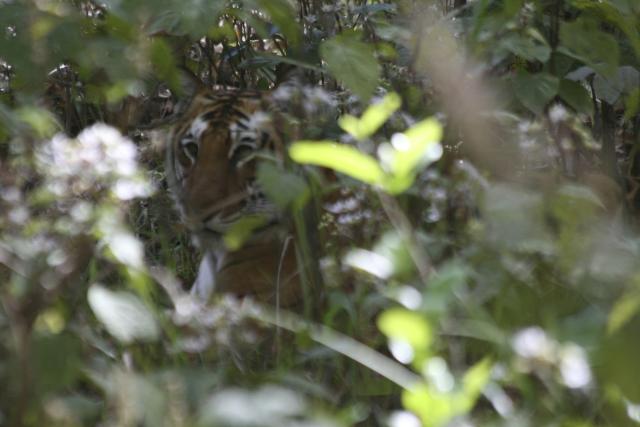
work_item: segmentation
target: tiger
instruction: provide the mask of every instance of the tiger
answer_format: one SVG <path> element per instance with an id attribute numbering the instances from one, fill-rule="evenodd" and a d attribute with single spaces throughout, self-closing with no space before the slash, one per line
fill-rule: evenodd
<path id="1" fill-rule="evenodd" d="M 229 293 L 242 297 L 251 296 L 261 301 L 288 306 L 298 303 L 301 293 L 301 281 L 292 226 L 283 222 L 283 218 L 274 205 L 265 196 L 257 184 L 256 175 L 259 158 L 268 157 L 282 167 L 286 157 L 286 149 L 282 132 L 278 130 L 277 116 L 267 92 L 231 88 L 213 89 L 199 87 L 171 130 L 166 151 L 166 174 L 168 186 L 184 223 L 190 231 L 194 242 L 203 255 L 190 293 L 206 302 L 214 292 Z M 254 231 L 239 249 L 231 250 L 225 245 L 224 236 L 239 221 L 251 215 L 260 215 L 264 225 Z"/>

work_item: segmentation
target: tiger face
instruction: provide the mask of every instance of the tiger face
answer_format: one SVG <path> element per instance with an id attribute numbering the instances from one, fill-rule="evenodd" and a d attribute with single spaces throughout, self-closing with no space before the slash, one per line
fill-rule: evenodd
<path id="1" fill-rule="evenodd" d="M 175 128 L 171 139 L 172 143 L 167 153 L 167 176 L 179 209 L 187 226 L 195 233 L 210 235 L 224 233 L 232 224 L 243 216 L 252 214 L 273 215 L 273 209 L 261 194 L 255 182 L 257 157 L 264 152 L 281 152 L 280 141 L 269 115 L 265 110 L 268 104 L 264 96 L 254 92 L 226 91 L 218 93 L 200 93 L 196 95 L 179 126 Z"/>

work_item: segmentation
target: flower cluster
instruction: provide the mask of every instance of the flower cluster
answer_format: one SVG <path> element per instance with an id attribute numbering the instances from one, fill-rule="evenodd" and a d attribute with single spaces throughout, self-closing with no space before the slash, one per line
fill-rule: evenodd
<path id="1" fill-rule="evenodd" d="M 118 200 L 129 200 L 139 197 L 148 197 L 152 192 L 152 187 L 138 167 L 136 147 L 130 140 L 121 135 L 117 129 L 104 124 L 96 124 L 82 131 L 75 140 L 60 134 L 55 136 L 36 153 L 37 167 L 45 176 L 47 189 L 56 196 L 81 195 L 96 189 L 108 188 Z"/>

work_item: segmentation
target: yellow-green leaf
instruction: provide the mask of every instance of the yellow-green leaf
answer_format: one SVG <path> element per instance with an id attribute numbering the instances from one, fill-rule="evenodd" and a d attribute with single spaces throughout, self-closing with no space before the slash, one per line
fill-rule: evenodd
<path id="1" fill-rule="evenodd" d="M 416 354 L 420 353 L 424 354 L 430 347 L 432 340 L 432 331 L 430 326 L 426 319 L 418 313 L 400 308 L 392 308 L 382 313 L 378 319 L 377 323 L 379 328 L 387 337 L 404 341 L 411 345 Z"/>
<path id="2" fill-rule="evenodd" d="M 338 144 L 331 141 L 299 141 L 291 145 L 289 152 L 290 157 L 295 161 L 302 164 L 310 164 L 320 166 L 327 167 L 361 181 L 370 184 L 378 184 L 382 182 L 385 176 L 383 171 L 376 160 L 372 157 L 359 151 L 355 148 L 350 146 Z"/>
<path id="3" fill-rule="evenodd" d="M 607 331 L 609 334 L 614 333 L 626 324 L 634 316 L 640 311 L 640 292 L 635 290 L 631 292 L 624 294 L 615 304 L 608 318 Z"/>
<path id="4" fill-rule="evenodd" d="M 466 410 L 470 410 L 489 380 L 492 368 L 492 362 L 487 357 L 473 366 L 466 372 L 462 381 L 463 385 L 463 392 L 465 396 L 465 399 L 468 403 Z"/>
<path id="5" fill-rule="evenodd" d="M 362 140 L 371 136 L 376 132 L 401 105 L 401 98 L 395 93 L 389 93 L 379 102 L 369 106 L 360 119 L 358 119 L 350 115 L 345 115 L 339 119 L 339 124 L 341 128 L 358 140 Z"/>
<path id="6" fill-rule="evenodd" d="M 240 248 L 252 234 L 257 229 L 261 227 L 267 223 L 267 219 L 261 215 L 251 215 L 243 218 L 234 223 L 225 234 L 223 239 L 226 246 L 230 250 L 236 250 Z"/>

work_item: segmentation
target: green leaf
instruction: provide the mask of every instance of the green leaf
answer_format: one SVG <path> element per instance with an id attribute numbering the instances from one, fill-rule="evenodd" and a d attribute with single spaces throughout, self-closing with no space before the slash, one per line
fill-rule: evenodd
<path id="1" fill-rule="evenodd" d="M 588 12 L 598 21 L 604 21 L 618 28 L 627 36 L 636 54 L 640 57 L 640 34 L 637 23 L 637 15 L 635 16 L 631 8 L 631 4 L 623 0 L 596 1 L 588 0 L 572 0 L 572 5 L 579 9 Z M 637 4 L 637 0 L 632 1 Z"/>
<path id="2" fill-rule="evenodd" d="M 83 362 L 82 353 L 82 344 L 76 336 L 69 333 L 62 333 L 53 335 L 47 334 L 34 337 L 31 350 L 32 357 L 30 368 L 37 387 L 41 393 L 63 390 L 74 384 L 80 376 Z"/>
<path id="3" fill-rule="evenodd" d="M 418 358 L 426 356 L 433 339 L 433 335 L 431 327 L 425 318 L 418 313 L 400 308 L 393 308 L 387 310 L 380 315 L 377 321 L 378 328 L 390 339 L 403 341 L 410 344 Z"/>
<path id="4" fill-rule="evenodd" d="M 48 111 L 42 108 L 32 107 L 24 107 L 17 110 L 16 115 L 19 120 L 29 125 L 38 136 L 42 138 L 46 138 L 52 136 L 56 131 L 60 130 L 60 126 L 53 115 Z"/>
<path id="5" fill-rule="evenodd" d="M 619 59 L 619 47 L 615 37 L 600 30 L 600 24 L 596 21 L 584 18 L 579 18 L 573 22 L 562 22 L 560 29 L 560 35 L 561 47 L 560 51 L 582 61 L 603 75 L 610 76 L 614 74 L 617 68 Z"/>
<path id="6" fill-rule="evenodd" d="M 560 97 L 572 107 L 577 112 L 587 114 L 592 117 L 593 113 L 593 102 L 586 88 L 581 83 L 566 79 L 562 79 L 560 82 L 559 93 Z"/>
<path id="7" fill-rule="evenodd" d="M 371 97 L 377 86 L 381 70 L 379 65 L 374 55 L 374 51 L 372 46 L 359 40 L 350 34 L 340 34 L 322 43 L 320 47 L 320 54 L 331 74 L 343 83 L 349 89 L 359 96 L 363 102 L 367 102 Z"/>
<path id="8" fill-rule="evenodd" d="M 489 359 L 484 359 L 472 367 L 466 372 L 462 381 L 462 388 L 446 392 L 439 390 L 434 386 L 426 383 L 419 384 L 412 388 L 403 392 L 402 398 L 403 406 L 417 414 L 425 427 L 435 427 L 446 426 L 453 418 L 468 413 L 473 407 L 490 378 L 492 365 Z"/>
<path id="9" fill-rule="evenodd" d="M 366 183 L 375 185 L 381 183 L 386 176 L 376 160 L 370 156 L 362 153 L 353 147 L 345 145 L 341 145 L 331 141 L 298 141 L 289 148 L 289 155 L 295 161 L 302 164 L 310 164 L 320 166 L 327 167 L 361 181 Z"/>
<path id="10" fill-rule="evenodd" d="M 622 327 L 626 324 L 637 314 L 640 309 L 640 291 L 634 290 L 623 295 L 615 304 L 609 315 L 607 326 L 607 332 L 610 334 L 617 332 Z"/>
<path id="11" fill-rule="evenodd" d="M 287 42 L 293 46 L 297 45 L 301 38 L 300 28 L 297 23 L 295 11 L 288 0 L 256 0 L 262 10 L 266 11 L 272 21 L 281 31 L 287 40 Z"/>
<path id="12" fill-rule="evenodd" d="M 136 296 L 128 292 L 114 292 L 100 285 L 92 285 L 88 292 L 88 301 L 92 310 L 100 322 L 103 323 L 109 333 L 124 344 L 128 344 L 134 341 L 153 341 L 159 337 L 160 331 L 154 315 L 144 303 Z"/>
<path id="13" fill-rule="evenodd" d="M 401 98 L 395 93 L 389 93 L 379 102 L 368 107 L 360 119 L 350 115 L 345 115 L 340 118 L 338 122 L 341 128 L 358 140 L 363 140 L 373 135 L 401 105 Z"/>
<path id="14" fill-rule="evenodd" d="M 531 34 L 527 35 L 513 34 L 509 35 L 501 41 L 501 46 L 517 56 L 527 60 L 545 62 L 550 58 L 551 50 L 549 46 L 542 36 L 536 33 L 540 37 L 532 37 Z"/>
<path id="15" fill-rule="evenodd" d="M 513 81 L 513 88 L 518 99 L 526 108 L 537 114 L 542 113 L 547 104 L 555 97 L 558 92 L 559 86 L 559 78 L 546 73 L 530 74 L 524 71 L 520 71 L 515 77 Z"/>
<path id="16" fill-rule="evenodd" d="M 164 40 L 158 38 L 154 38 L 151 44 L 150 55 L 150 59 L 159 78 L 167 83 L 171 89 L 175 91 L 179 89 L 180 85 L 179 73 L 175 61 L 173 53 L 171 49 Z"/>
<path id="17" fill-rule="evenodd" d="M 456 400 L 454 396 L 448 394 L 440 393 L 430 387 L 426 384 L 421 384 L 409 390 L 405 390 L 402 395 L 402 402 L 404 407 L 418 415 L 424 427 L 439 427 L 444 426 L 453 418 L 460 413 L 456 408 Z"/>
<path id="18" fill-rule="evenodd" d="M 399 174 L 405 174 L 413 170 L 426 162 L 432 162 L 438 160 L 442 153 L 441 148 L 430 154 L 431 149 L 435 147 L 440 148 L 440 141 L 442 137 L 442 127 L 436 119 L 431 118 L 418 122 L 406 131 L 402 133 L 409 145 L 403 147 L 393 146 L 397 151 L 393 168 L 394 173 Z"/>
<path id="19" fill-rule="evenodd" d="M 489 381 L 492 368 L 492 364 L 489 358 L 485 358 L 470 368 L 465 374 L 462 381 L 463 387 L 463 392 L 468 402 L 468 411 L 472 408 L 480 394 L 488 382 Z"/>
<path id="20" fill-rule="evenodd" d="M 308 188 L 306 183 L 303 178 L 291 172 L 287 172 L 278 168 L 273 163 L 263 162 L 258 166 L 257 177 L 259 185 L 269 199 L 277 205 L 280 209 L 284 209 L 295 203 L 303 203 L 308 193 Z"/>
<path id="21" fill-rule="evenodd" d="M 379 155 L 382 163 L 389 174 L 384 186 L 386 190 L 392 194 L 398 194 L 407 190 L 413 183 L 420 168 L 424 167 L 440 158 L 442 154 L 442 147 L 439 141 L 442 136 L 442 127 L 435 119 L 427 119 L 418 123 L 405 132 L 394 135 L 390 144 L 384 144 L 380 146 Z"/>
<path id="22" fill-rule="evenodd" d="M 250 215 L 242 218 L 234 223 L 225 234 L 223 239 L 226 247 L 230 250 L 234 251 L 240 249 L 245 242 L 251 237 L 255 230 L 262 227 L 267 224 L 268 220 L 265 216 L 259 215 Z"/>
<path id="23" fill-rule="evenodd" d="M 625 104 L 625 120 L 629 120 L 635 116 L 640 110 L 640 88 L 635 88 L 637 89 L 633 90 L 627 98 Z"/>

